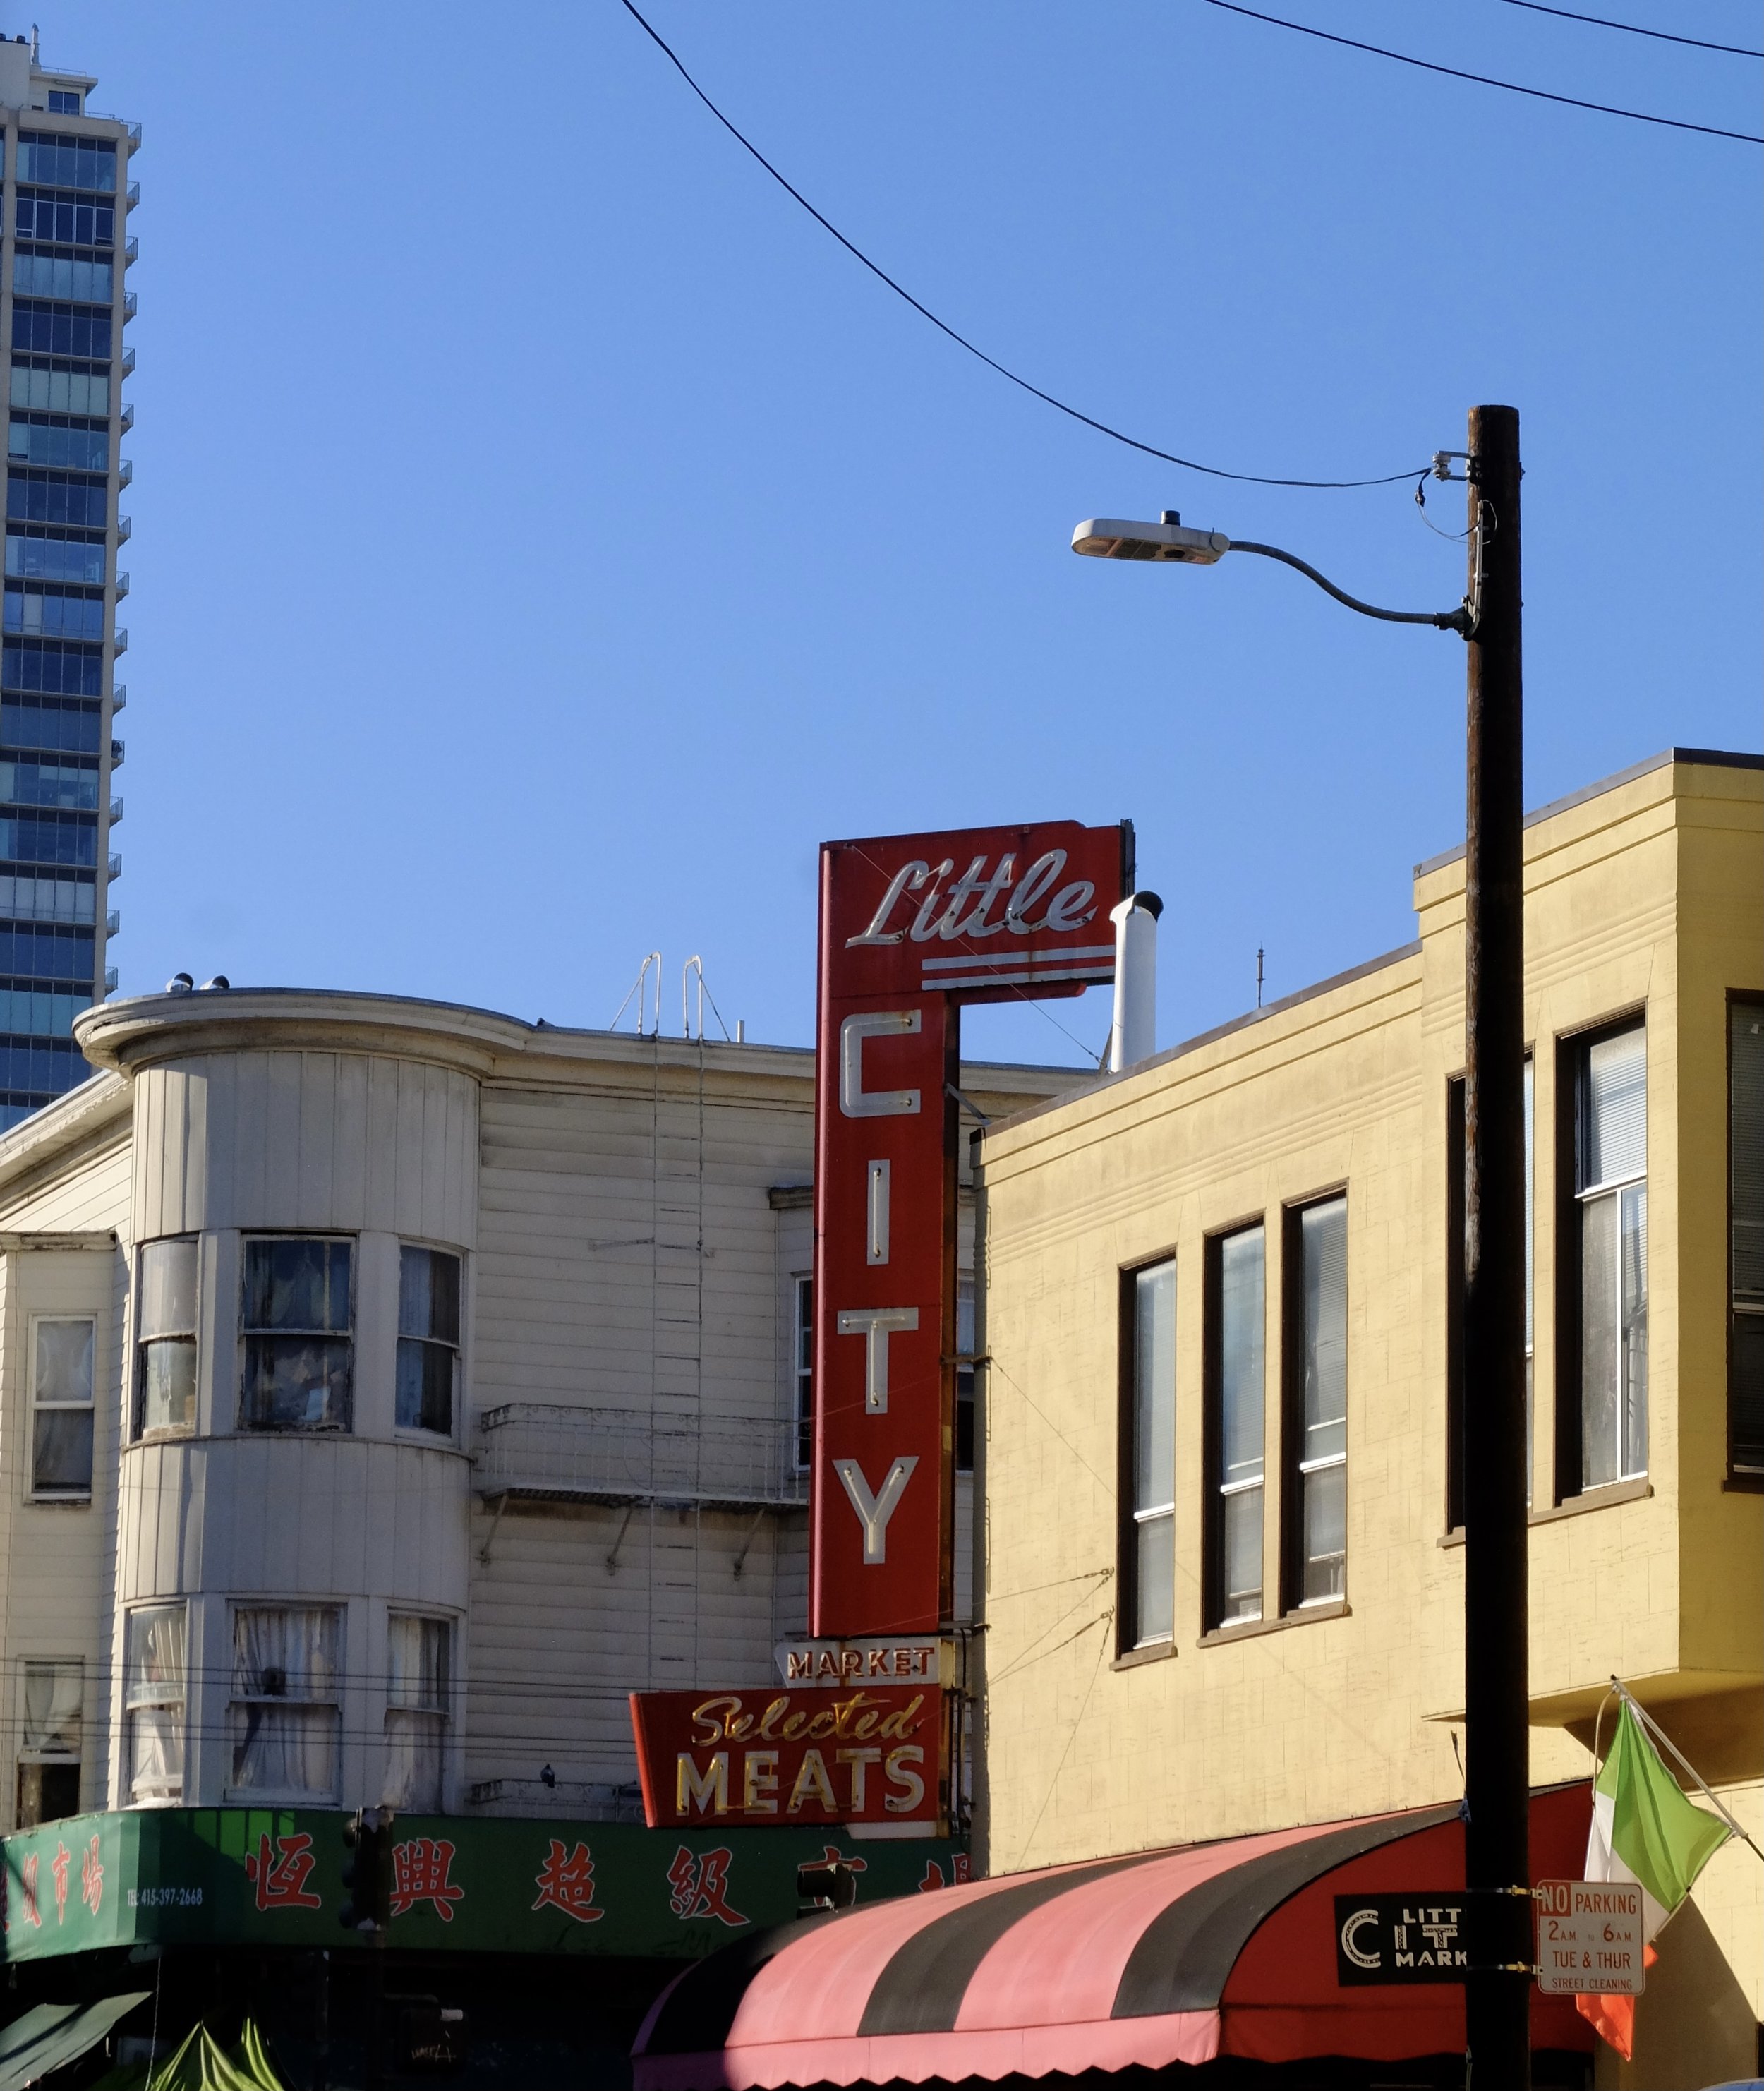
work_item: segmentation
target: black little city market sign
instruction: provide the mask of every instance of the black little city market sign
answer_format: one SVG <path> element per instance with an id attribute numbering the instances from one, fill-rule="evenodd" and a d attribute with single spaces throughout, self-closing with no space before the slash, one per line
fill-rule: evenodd
<path id="1" fill-rule="evenodd" d="M 658 1831 L 629 1824 L 401 1816 L 394 1822 L 390 1948 L 696 1959 L 744 1932 L 798 1916 L 797 1867 L 837 1857 L 852 1868 L 860 1901 L 932 1889 L 967 1877 L 965 1847 L 948 1839 L 855 1840 L 832 1829 L 705 1829 Z M 0 1960 L 10 1962 L 143 1944 L 347 1948 L 355 1942 L 342 1927 L 344 1816 L 334 1811 L 162 1809 L 80 1816 L 0 1839 Z"/>
<path id="2" fill-rule="evenodd" d="M 1463 1891 L 1423 1891 L 1414 1894 L 1335 1897 L 1337 1977 L 1342 1986 L 1462 1982 L 1469 1971 L 1468 1930 L 1472 1898 Z"/>

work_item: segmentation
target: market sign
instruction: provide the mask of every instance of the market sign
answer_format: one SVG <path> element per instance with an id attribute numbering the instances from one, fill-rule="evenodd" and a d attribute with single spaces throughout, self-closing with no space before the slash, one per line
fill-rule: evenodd
<path id="1" fill-rule="evenodd" d="M 936 1683 L 948 1688 L 955 1683 L 955 1645 L 951 1639 L 929 1636 L 861 1638 L 847 1641 L 795 1640 L 778 1643 L 774 1653 L 782 1681 L 794 1687 L 835 1688 L 865 1683 L 911 1682 Z"/>
<path id="2" fill-rule="evenodd" d="M 1644 1988 L 1645 1936 L 1641 1889 L 1637 1883 L 1554 1879 L 1539 1882 L 1535 1890 L 1538 1987 L 1546 1994 L 1640 1994 Z"/>
<path id="3" fill-rule="evenodd" d="M 1461 1891 L 1422 1891 L 1416 1894 L 1335 1896 L 1337 1980 L 1343 1986 L 1463 1982 L 1469 1969 L 1468 1930 L 1471 1898 Z"/>
<path id="4" fill-rule="evenodd" d="M 939 1816 L 945 1727 L 942 1690 L 937 1685 L 861 1684 L 845 1689 L 640 1692 L 630 1695 L 646 1822 L 653 1828 L 734 1822 L 751 1828 L 809 1825 L 889 1825 L 895 1833 L 934 1830 Z"/>
<path id="5" fill-rule="evenodd" d="M 963 1844 L 920 1837 L 856 1843 L 840 1830 L 793 1823 L 760 1834 L 731 1822 L 662 1831 L 632 1824 L 398 1815 L 393 1824 L 390 1949 L 696 1959 L 746 1929 L 791 1921 L 799 1914 L 797 1869 L 839 1860 L 852 1872 L 860 1902 L 936 1888 L 968 1878 Z M 0 1960 L 12 1962 L 140 1945 L 363 1949 L 343 1925 L 345 1814 L 308 1810 L 164 1809 L 80 1816 L 0 1839 Z"/>
<path id="6" fill-rule="evenodd" d="M 960 1010 L 964 1002 L 1069 997 L 1114 978 L 1115 933 L 1109 912 L 1132 889 L 1132 829 L 1063 821 L 832 843 L 822 847 L 816 1102 L 813 1466 L 811 1473 L 810 1634 L 818 1640 L 932 1635 L 952 1618 Z"/>

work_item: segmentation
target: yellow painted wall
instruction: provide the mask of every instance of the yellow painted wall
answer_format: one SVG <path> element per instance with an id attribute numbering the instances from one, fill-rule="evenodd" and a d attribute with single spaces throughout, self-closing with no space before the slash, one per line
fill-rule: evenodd
<path id="1" fill-rule="evenodd" d="M 994 1128 L 986 1139 L 986 1767 L 983 1854 L 991 1872 L 1435 1801 L 1457 1793 L 1451 1718 L 1462 1706 L 1462 1551 L 1445 1534 L 1447 1082 L 1462 1066 L 1462 857 L 1417 875 L 1421 945 L 1083 1093 Z M 1725 1490 L 1726 993 L 1764 988 L 1764 772 L 1668 761 L 1546 812 L 1526 833 L 1527 1030 L 1536 1061 L 1534 1520 L 1530 1540 L 1534 1777 L 1581 1776 L 1604 1680 L 1620 1671 L 1723 1783 L 1764 1770 L 1764 1498 Z M 1266 1216 L 1269 1325 L 1265 1605 L 1278 1589 L 1280 1208 L 1343 1184 L 1348 1201 L 1348 1538 L 1346 1607 L 1207 1640 L 1201 1634 L 1203 1240 L 1220 1228 Z M 1555 1040 L 1645 1007 L 1649 1028 L 1650 1472 L 1647 1484 L 1553 1505 Z M 1172 1652 L 1154 1660 L 1118 1660 L 1115 1618 L 1119 1271 L 1174 1251 L 1177 1265 L 1177 1620 Z M 1756 1885 L 1730 1856 L 1706 1878 L 1701 1916 L 1757 2015 L 1761 1951 Z"/>

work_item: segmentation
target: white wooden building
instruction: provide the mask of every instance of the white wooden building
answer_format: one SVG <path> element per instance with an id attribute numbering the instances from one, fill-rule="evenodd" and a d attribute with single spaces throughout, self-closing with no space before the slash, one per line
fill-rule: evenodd
<path id="1" fill-rule="evenodd" d="M 811 1267 L 812 1055 L 804 1050 L 560 1029 L 453 1005 L 349 994 L 215 989 L 99 1005 L 77 1027 L 97 1076 L 0 1139 L 0 1650 L 10 1754 L 6 1826 L 79 1810 L 238 1802 L 612 1818 L 635 1810 L 628 1691 L 765 1680 L 776 1641 L 805 1622 L 804 1287 Z M 1072 1076 L 991 1066 L 964 1073 L 964 1091 L 990 1114 L 1050 1094 Z"/>

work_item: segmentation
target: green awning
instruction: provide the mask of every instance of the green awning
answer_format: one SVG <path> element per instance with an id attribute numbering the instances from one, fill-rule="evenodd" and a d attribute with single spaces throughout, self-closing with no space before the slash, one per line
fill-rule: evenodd
<path id="1" fill-rule="evenodd" d="M 119 2020 L 146 1999 L 149 1993 L 143 1990 L 106 1998 L 86 2007 L 38 2006 L 0 2033 L 0 2091 L 21 2091 L 81 2056 L 104 2039 Z"/>

